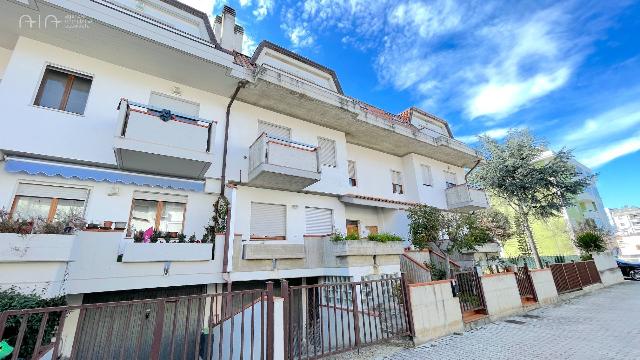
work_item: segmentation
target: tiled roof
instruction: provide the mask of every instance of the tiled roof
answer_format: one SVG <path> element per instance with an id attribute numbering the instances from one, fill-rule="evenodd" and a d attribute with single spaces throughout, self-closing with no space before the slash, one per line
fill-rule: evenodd
<path id="1" fill-rule="evenodd" d="M 239 52 L 234 52 L 234 63 L 235 63 L 248 69 L 252 70 L 256 68 L 256 64 L 251 61 L 251 58 Z"/>

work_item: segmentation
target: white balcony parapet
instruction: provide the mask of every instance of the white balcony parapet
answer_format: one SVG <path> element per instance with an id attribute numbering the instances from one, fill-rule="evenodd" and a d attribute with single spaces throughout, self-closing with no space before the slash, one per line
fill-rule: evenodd
<path id="1" fill-rule="evenodd" d="M 73 249 L 76 239 L 76 235 L 42 234 L 29 234 L 25 235 L 12 233 L 4 233 L 0 235 L 0 263 L 9 262 L 13 263 L 28 262 L 69 262 L 74 261 Z"/>
<path id="2" fill-rule="evenodd" d="M 481 190 L 475 189 L 467 184 L 462 184 L 460 185 L 453 186 L 445 190 L 448 209 L 450 210 L 467 212 L 482 209 L 489 207 L 488 200 L 485 192 Z"/>
<path id="3" fill-rule="evenodd" d="M 215 136 L 215 121 L 208 120 L 173 112 L 169 109 L 163 109 L 122 99 L 118 107 L 119 115 L 114 147 L 118 166 L 122 169 L 162 175 L 190 178 L 202 179 L 213 161 L 212 149 Z"/>
<path id="4" fill-rule="evenodd" d="M 249 170 L 248 183 L 254 186 L 290 190 L 300 190 L 321 180 L 321 170 L 319 162 L 318 147 L 289 140 L 279 138 L 262 133 L 250 147 L 249 156 Z"/>

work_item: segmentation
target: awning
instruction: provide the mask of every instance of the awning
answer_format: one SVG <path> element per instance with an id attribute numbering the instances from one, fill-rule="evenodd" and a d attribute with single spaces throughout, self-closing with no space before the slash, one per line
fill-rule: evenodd
<path id="1" fill-rule="evenodd" d="M 12 173 L 25 173 L 31 175 L 37 175 L 53 177 L 61 177 L 67 179 L 90 180 L 98 182 L 104 182 L 153 187 L 204 192 L 204 181 L 198 181 L 178 179 L 148 175 L 135 174 L 121 171 L 87 166 L 66 164 L 47 161 L 13 157 L 7 157 L 5 163 L 5 171 Z"/>

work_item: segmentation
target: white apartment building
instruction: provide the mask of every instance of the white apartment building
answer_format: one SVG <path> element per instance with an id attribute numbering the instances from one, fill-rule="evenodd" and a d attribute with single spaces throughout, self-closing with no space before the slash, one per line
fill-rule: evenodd
<path id="1" fill-rule="evenodd" d="M 453 138 L 447 122 L 416 107 L 394 115 L 343 94 L 336 72 L 265 40 L 250 57 L 240 53 L 244 30 L 235 23 L 235 11 L 227 6 L 211 26 L 207 15 L 173 0 L 2 0 L 0 4 L 0 153 L 0 205 L 15 218 L 42 218 L 51 223 L 70 210 L 80 211 L 93 228 L 70 235 L 30 234 L 0 234 L 0 286 L 39 292 L 47 296 L 66 294 L 72 302 L 94 302 L 154 296 L 163 287 L 165 295 L 221 292 L 225 283 L 239 289 L 253 286 L 251 282 L 285 278 L 296 284 L 358 279 L 399 272 L 399 257 L 407 243 L 378 243 L 365 240 L 332 242 L 327 235 L 354 233 L 365 239 L 368 234 L 387 232 L 407 238 L 406 208 L 417 202 L 462 212 L 488 206 L 485 194 L 465 185 L 465 171 L 479 161 L 477 152 Z M 213 205 L 223 191 L 230 203 L 227 232 L 216 236 L 215 243 L 147 243 L 134 241 L 133 233 L 151 228 L 168 233 L 201 239 L 213 213 Z"/>
<path id="2" fill-rule="evenodd" d="M 610 209 L 609 210 L 611 218 L 616 230 L 615 235 L 615 239 L 619 248 L 619 255 L 622 257 L 636 259 L 640 258 L 640 208 L 636 207 L 622 207 L 624 208 Z"/>

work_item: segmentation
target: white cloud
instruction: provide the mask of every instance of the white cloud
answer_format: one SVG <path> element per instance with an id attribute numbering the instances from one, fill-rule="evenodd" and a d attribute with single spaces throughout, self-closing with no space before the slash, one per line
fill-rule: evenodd
<path id="1" fill-rule="evenodd" d="M 478 141 L 478 136 L 488 136 L 496 140 L 504 139 L 509 132 L 513 128 L 508 128 L 496 128 L 484 131 L 478 134 L 474 135 L 470 135 L 455 137 L 457 139 L 466 143 L 474 143 Z"/>
<path id="2" fill-rule="evenodd" d="M 640 150 L 640 132 L 629 138 L 618 141 L 602 147 L 599 146 L 583 153 L 578 155 L 579 160 L 589 167 L 596 168 L 618 158 L 635 152 Z"/>
<path id="3" fill-rule="evenodd" d="M 245 7 L 250 6 L 252 4 L 252 0 L 239 0 L 239 2 L 240 6 L 244 8 Z"/>
<path id="4" fill-rule="evenodd" d="M 254 11 L 253 10 L 253 14 L 256 18 L 256 20 L 260 21 L 273 11 L 275 5 L 274 0 L 257 0 L 256 3 L 256 7 Z"/>
<path id="5" fill-rule="evenodd" d="M 283 28 L 286 32 L 286 34 L 294 48 L 302 48 L 310 46 L 314 43 L 314 37 L 311 33 L 307 28 L 307 23 L 303 24 L 299 24 L 292 28 L 288 28 L 283 23 Z"/>
<path id="6" fill-rule="evenodd" d="M 621 106 L 584 121 L 581 127 L 569 129 L 567 134 L 563 137 L 563 141 L 571 146 L 575 146 L 587 143 L 593 143 L 594 140 L 604 139 L 610 136 L 614 136 L 617 134 L 625 133 L 629 130 L 640 128 L 640 103 L 636 101 L 629 104 Z"/>
<path id="7" fill-rule="evenodd" d="M 242 53 L 246 55 L 251 56 L 256 48 L 257 44 L 253 37 L 251 36 L 245 31 L 244 36 L 242 49 Z"/>

